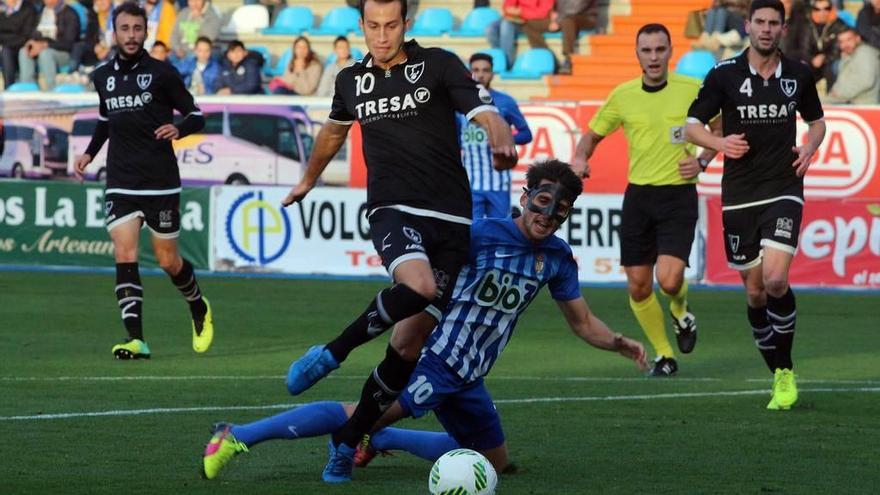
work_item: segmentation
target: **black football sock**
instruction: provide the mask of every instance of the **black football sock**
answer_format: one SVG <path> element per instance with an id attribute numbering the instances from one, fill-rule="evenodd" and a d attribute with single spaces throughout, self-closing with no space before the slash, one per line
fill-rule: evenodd
<path id="1" fill-rule="evenodd" d="M 771 372 L 775 371 L 776 337 L 768 320 L 765 306 L 756 308 L 749 306 L 747 308 L 748 319 L 752 328 L 755 344 Z"/>
<path id="2" fill-rule="evenodd" d="M 407 383 L 412 372 L 416 368 L 417 361 L 406 361 L 389 345 L 386 350 L 386 357 L 372 372 L 363 386 L 361 398 L 352 416 L 342 428 L 333 434 L 333 442 L 337 445 L 343 443 L 354 448 L 365 434 L 369 433 L 373 426 L 387 409 L 391 406 Z"/>
<path id="3" fill-rule="evenodd" d="M 381 291 L 362 314 L 356 319 L 335 339 L 325 346 L 339 363 L 343 362 L 354 349 L 380 335 L 395 323 L 424 310 L 432 302 L 403 284 L 397 284 Z"/>
<path id="4" fill-rule="evenodd" d="M 138 262 L 116 263 L 116 284 L 115 291 L 123 323 L 131 339 L 143 340 L 142 314 L 143 296 L 143 289 L 139 275 Z"/>
<path id="5" fill-rule="evenodd" d="M 181 270 L 175 275 L 170 277 L 173 283 L 188 302 L 193 319 L 198 322 L 203 321 L 207 311 L 207 307 L 204 301 L 191 263 L 187 260 L 183 258 Z M 197 331 L 202 330 L 197 327 Z"/>
<path id="6" fill-rule="evenodd" d="M 796 300 L 790 286 L 786 293 L 778 298 L 767 295 L 767 317 L 772 326 L 776 342 L 776 351 L 775 368 L 792 369 L 793 365 L 791 356 L 796 322 Z"/>

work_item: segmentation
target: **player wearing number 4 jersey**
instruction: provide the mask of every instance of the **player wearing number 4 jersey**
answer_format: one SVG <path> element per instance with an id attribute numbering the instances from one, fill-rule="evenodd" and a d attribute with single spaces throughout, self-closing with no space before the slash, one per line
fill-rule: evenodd
<path id="1" fill-rule="evenodd" d="M 784 56 L 777 47 L 785 30 L 785 10 L 780 0 L 753 0 L 746 25 L 751 47 L 737 57 L 721 62 L 708 73 L 698 96 L 689 109 L 686 132 L 689 140 L 699 145 L 724 151 L 725 158 L 722 185 L 722 209 L 726 254 L 730 266 L 740 271 L 748 299 L 747 313 L 757 347 L 774 376 L 772 397 L 767 409 L 789 409 L 798 399 L 791 355 L 796 319 L 795 298 L 788 281 L 788 272 L 797 247 L 803 207 L 803 179 L 812 157 L 824 138 L 825 128 L 823 113 L 810 67 Z M 724 137 L 713 136 L 703 126 L 720 111 Z M 806 144 L 797 146 L 796 111 L 800 113 L 808 128 Z"/>
<path id="2" fill-rule="evenodd" d="M 428 340 L 421 357 L 403 393 L 382 418 L 368 444 L 361 446 L 356 462 L 364 466 L 378 450 L 404 450 L 432 461 L 453 448 L 463 447 L 481 451 L 500 473 L 508 467 L 508 453 L 499 417 L 483 380 L 509 342 L 519 318 L 544 285 L 549 285 L 550 291 L 573 332 L 594 347 L 617 352 L 645 368 L 645 352 L 640 343 L 614 333 L 591 312 L 580 292 L 576 265 L 569 245 L 553 234 L 567 217 L 582 187 L 581 180 L 562 162 L 552 161 L 534 165 L 527 173 L 527 191 L 519 198 L 524 214 L 514 219 L 487 219 L 474 222 L 468 263 L 462 270 L 442 318 Z M 294 439 L 328 434 L 341 428 L 352 408 L 336 402 L 316 402 L 246 425 L 220 425 L 206 448 L 203 460 L 203 476 L 213 478 L 236 455 L 263 441 L 271 439 Z M 381 428 L 405 416 L 420 417 L 432 410 L 447 433 Z"/>

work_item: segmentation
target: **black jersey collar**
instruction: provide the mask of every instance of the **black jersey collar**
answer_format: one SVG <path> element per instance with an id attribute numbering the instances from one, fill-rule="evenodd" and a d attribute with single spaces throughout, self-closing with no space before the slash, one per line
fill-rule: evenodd
<path id="1" fill-rule="evenodd" d="M 118 71 L 123 70 L 128 71 L 133 69 L 137 67 L 142 61 L 147 52 L 142 48 L 133 58 L 129 59 L 123 59 L 117 52 L 113 65 L 114 70 Z"/>
<path id="2" fill-rule="evenodd" d="M 417 51 L 421 49 L 420 45 L 414 40 L 407 41 L 402 45 L 402 49 L 406 55 L 406 59 L 399 64 L 405 64 L 409 60 L 413 58 Z M 364 66 L 367 68 L 372 68 L 374 67 L 372 54 L 368 53 L 363 60 Z"/>
<path id="3" fill-rule="evenodd" d="M 751 75 L 757 76 L 759 75 L 757 71 L 750 63 L 748 59 L 748 52 L 751 48 L 747 48 L 741 53 L 740 57 L 743 63 L 743 67 L 747 68 Z M 773 76 L 777 79 L 781 78 L 783 70 L 784 58 L 785 60 L 784 54 L 780 51 L 776 51 L 779 55 L 779 62 L 776 68 Z"/>

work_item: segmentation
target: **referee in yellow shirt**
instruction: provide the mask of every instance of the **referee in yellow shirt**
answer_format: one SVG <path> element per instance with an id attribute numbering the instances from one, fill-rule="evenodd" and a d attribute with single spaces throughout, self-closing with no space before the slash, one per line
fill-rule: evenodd
<path id="1" fill-rule="evenodd" d="M 572 168 L 586 178 L 590 171 L 588 160 L 601 140 L 622 125 L 628 142 L 629 165 L 628 184 L 623 203 L 622 224 L 620 229 L 621 263 L 626 272 L 631 309 L 655 350 L 656 356 L 651 376 L 672 376 L 679 370 L 673 350 L 666 335 L 663 311 L 653 290 L 655 264 L 657 281 L 664 294 L 670 298 L 670 311 L 679 349 L 684 353 L 691 352 L 696 342 L 696 321 L 687 303 L 687 285 L 684 274 L 693 241 L 698 213 L 696 185 L 698 173 L 705 169 L 715 152 L 707 149 L 699 158 L 694 156 L 694 147 L 685 141 L 684 130 L 689 106 L 698 94 L 700 80 L 669 73 L 668 66 L 672 50 L 669 32 L 663 24 L 647 24 L 638 31 L 636 38 L 636 53 L 643 72 L 641 77 L 621 84 L 615 88 L 590 122 L 576 149 Z"/>

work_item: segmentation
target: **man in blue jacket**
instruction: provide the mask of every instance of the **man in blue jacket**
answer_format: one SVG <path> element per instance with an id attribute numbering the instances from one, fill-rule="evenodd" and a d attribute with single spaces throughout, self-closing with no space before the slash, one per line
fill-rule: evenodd
<path id="1" fill-rule="evenodd" d="M 222 69 L 221 63 L 213 57 L 213 43 L 208 37 L 199 37 L 195 43 L 194 54 L 175 65 L 181 75 L 188 90 L 194 95 L 208 95 L 213 94 L 217 91 Z"/>
<path id="2" fill-rule="evenodd" d="M 510 212 L 511 180 L 511 170 L 498 171 L 493 168 L 492 152 L 489 145 L 487 131 L 475 123 L 469 122 L 464 115 L 458 114 L 458 124 L 463 164 L 468 174 L 471 186 L 473 205 L 473 219 L 506 217 Z M 476 53 L 471 56 L 469 62 L 473 79 L 485 89 L 481 93 L 481 98 L 487 99 L 489 94 L 506 122 L 515 128 L 514 141 L 516 145 L 523 145 L 532 141 L 532 133 L 516 102 L 509 94 L 489 88 L 494 75 L 493 61 L 490 55 L 483 53 Z M 484 91 L 488 91 L 488 95 L 483 95 Z"/>
<path id="3" fill-rule="evenodd" d="M 241 41 L 235 39 L 229 43 L 226 53 L 227 64 L 221 72 L 217 94 L 223 95 L 234 94 L 262 94 L 261 69 L 264 61 L 261 54 L 254 52 L 249 52 Z"/>

